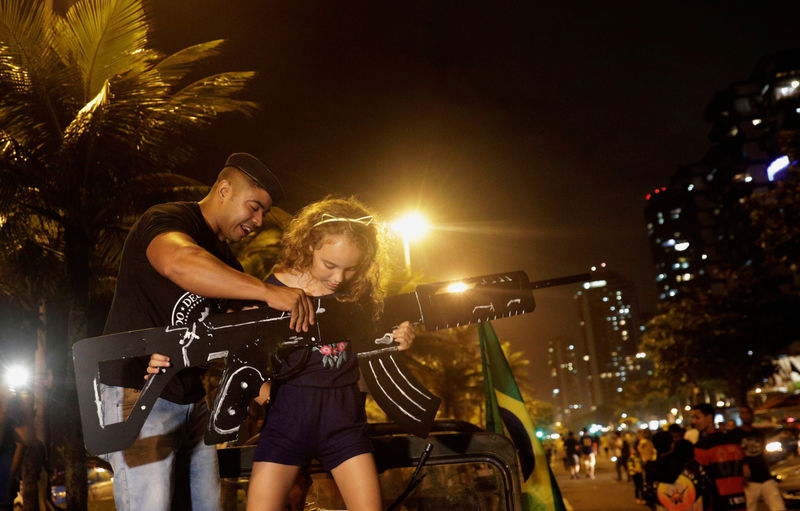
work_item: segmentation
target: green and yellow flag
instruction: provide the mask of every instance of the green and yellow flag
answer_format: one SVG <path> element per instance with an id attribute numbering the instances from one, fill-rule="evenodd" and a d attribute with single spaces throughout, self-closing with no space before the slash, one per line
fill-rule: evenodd
<path id="1" fill-rule="evenodd" d="M 562 511 L 566 510 L 558 487 L 541 444 L 535 434 L 535 429 L 520 392 L 493 328 L 487 320 L 478 325 L 482 356 L 486 403 L 486 430 L 504 435 L 503 424 L 517 449 L 523 474 L 522 493 L 523 509 L 530 511 Z"/>

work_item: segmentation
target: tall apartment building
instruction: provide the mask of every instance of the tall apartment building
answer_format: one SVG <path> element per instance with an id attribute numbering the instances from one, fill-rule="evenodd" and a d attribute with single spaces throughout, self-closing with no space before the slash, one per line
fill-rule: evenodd
<path id="1" fill-rule="evenodd" d="M 547 360 L 552 392 L 552 402 L 558 416 L 562 421 L 572 414 L 580 414 L 591 410 L 591 399 L 589 382 L 593 379 L 590 369 L 589 358 L 584 349 L 583 344 L 566 337 L 559 337 L 548 342 Z"/>
<path id="2" fill-rule="evenodd" d="M 747 211 L 743 206 L 746 197 L 780 178 L 780 172 L 800 158 L 791 148 L 800 146 L 800 49 L 780 53 L 761 59 L 748 80 L 733 83 L 725 90 L 714 94 L 706 110 L 705 118 L 711 125 L 709 136 L 711 146 L 705 156 L 697 163 L 680 167 L 669 183 L 660 184 L 646 195 L 645 215 L 655 271 L 655 279 L 659 298 L 665 301 L 679 296 L 682 288 L 696 285 L 713 288 L 720 283 L 720 264 L 747 264 L 749 240 L 756 235 L 751 229 Z"/>
<path id="3" fill-rule="evenodd" d="M 583 332 L 583 346 L 590 377 L 583 382 L 591 391 L 591 406 L 596 407 L 602 405 L 612 405 L 617 395 L 622 392 L 630 382 L 643 375 L 647 368 L 638 352 L 641 333 L 638 311 L 638 302 L 632 282 L 617 273 L 604 268 L 593 272 L 594 280 L 583 284 L 582 289 L 574 296 L 581 328 Z"/>

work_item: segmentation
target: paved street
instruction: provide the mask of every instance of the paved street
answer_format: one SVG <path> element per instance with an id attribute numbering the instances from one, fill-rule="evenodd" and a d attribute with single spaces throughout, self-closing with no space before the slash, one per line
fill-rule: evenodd
<path id="1" fill-rule="evenodd" d="M 582 474 L 581 479 L 570 479 L 569 473 L 564 470 L 563 466 L 552 466 L 566 504 L 568 511 L 649 511 L 648 506 L 635 504 L 633 483 L 626 483 L 617 481 L 614 466 L 611 461 L 603 456 L 599 456 L 595 480 L 589 479 Z"/>

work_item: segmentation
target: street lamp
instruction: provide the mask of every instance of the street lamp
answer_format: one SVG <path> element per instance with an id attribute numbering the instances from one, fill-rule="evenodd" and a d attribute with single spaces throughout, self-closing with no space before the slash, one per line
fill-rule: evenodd
<path id="1" fill-rule="evenodd" d="M 422 238 L 428 231 L 430 227 L 426 218 L 417 211 L 406 213 L 406 214 L 391 224 L 392 229 L 402 237 L 403 243 L 406 269 L 409 273 L 411 269 L 410 262 L 410 242 Z"/>
<path id="2" fill-rule="evenodd" d="M 26 367 L 19 365 L 14 365 L 6 369 L 5 378 L 5 382 L 8 387 L 13 390 L 21 388 L 26 386 L 30 379 L 30 372 Z"/>

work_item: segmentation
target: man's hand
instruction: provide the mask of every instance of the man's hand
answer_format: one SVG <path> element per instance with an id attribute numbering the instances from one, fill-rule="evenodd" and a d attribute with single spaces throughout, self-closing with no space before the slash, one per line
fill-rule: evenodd
<path id="1" fill-rule="evenodd" d="M 315 320 L 315 312 L 311 301 L 302 289 L 266 284 L 267 292 L 267 304 L 273 309 L 290 312 L 291 316 L 289 328 L 299 332 L 307 332 L 309 325 L 314 324 Z"/>
<path id="2" fill-rule="evenodd" d="M 405 321 L 395 328 L 391 334 L 394 340 L 398 343 L 397 350 L 402 351 L 409 349 L 413 343 L 415 336 L 415 332 L 413 327 L 409 321 Z"/>
<path id="3" fill-rule="evenodd" d="M 147 369 L 147 373 L 144 377 L 144 379 L 148 379 L 151 374 L 160 374 L 163 368 L 171 367 L 170 358 L 164 355 L 154 353 L 151 356 Z"/>

